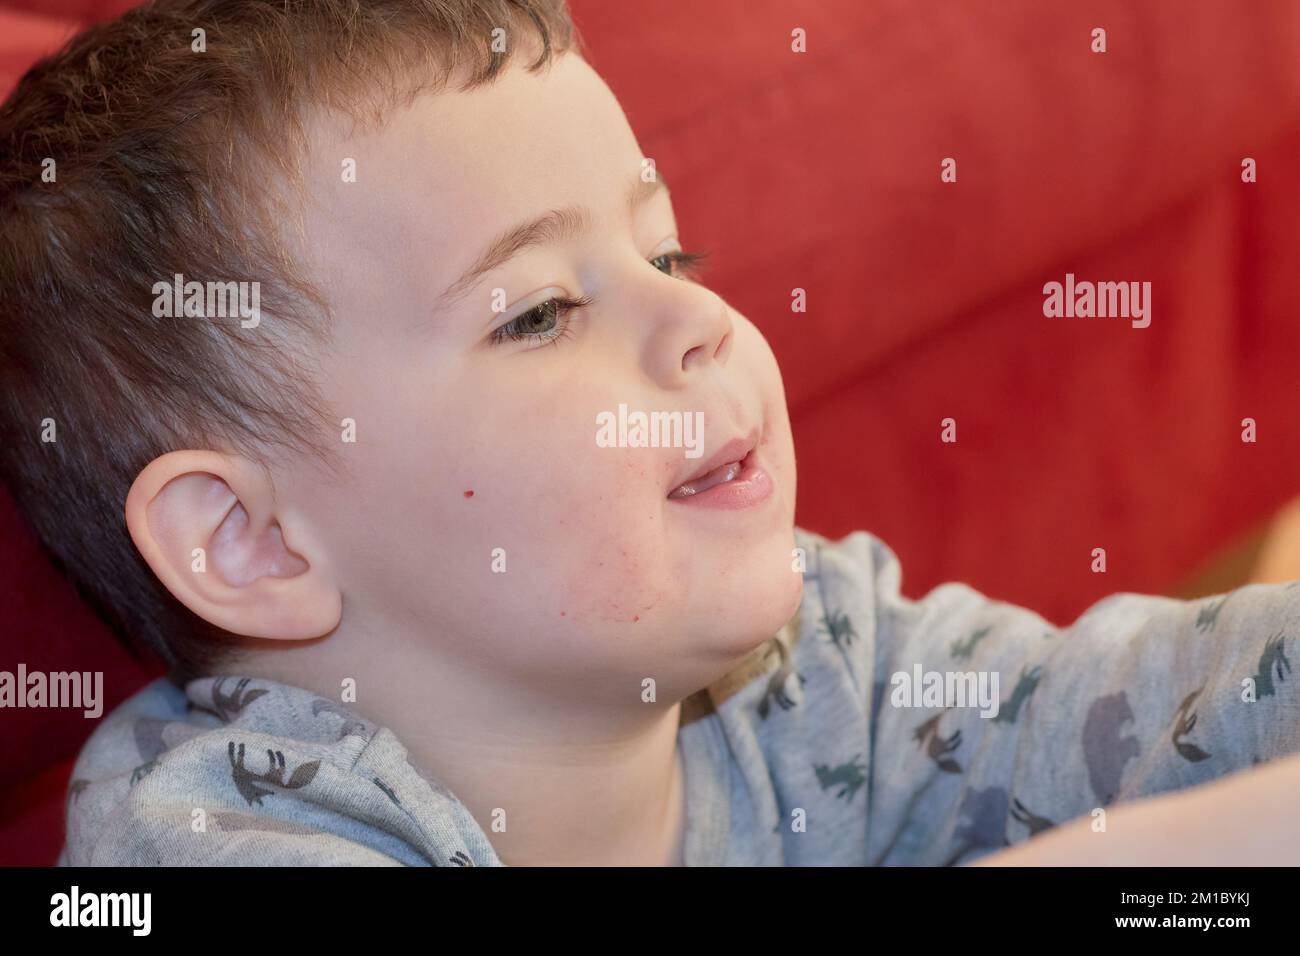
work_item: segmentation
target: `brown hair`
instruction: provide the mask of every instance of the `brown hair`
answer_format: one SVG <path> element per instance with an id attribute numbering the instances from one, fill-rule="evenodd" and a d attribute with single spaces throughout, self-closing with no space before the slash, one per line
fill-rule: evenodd
<path id="1" fill-rule="evenodd" d="M 495 79 L 524 35 L 540 52 L 526 67 L 536 73 L 557 53 L 582 45 L 562 0 L 162 0 L 91 28 L 27 72 L 0 110 L 0 466 L 9 489 L 49 553 L 120 638 L 160 654 L 177 683 L 211 672 L 234 650 L 227 635 L 193 615 L 162 586 L 136 551 L 125 528 L 124 500 L 134 478 L 155 456 L 186 447 L 235 451 L 265 466 L 273 448 L 328 459 L 319 438 L 326 418 L 307 345 L 328 335 L 328 306 L 291 261 L 273 224 L 283 209 L 272 183 L 297 183 L 308 109 L 337 110 L 359 122 L 379 122 L 386 109 L 426 92 L 472 89 Z M 153 286 L 178 274 L 201 281 L 258 281 L 263 321 L 245 330 L 238 319 L 155 318 Z"/>

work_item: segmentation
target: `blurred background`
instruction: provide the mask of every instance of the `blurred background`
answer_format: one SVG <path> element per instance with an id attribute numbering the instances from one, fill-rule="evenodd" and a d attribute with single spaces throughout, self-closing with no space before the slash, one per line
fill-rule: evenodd
<path id="1" fill-rule="evenodd" d="M 783 366 L 799 459 L 799 525 L 834 537 L 866 528 L 898 552 L 909 597 L 955 579 L 1065 625 L 1103 595 L 1122 590 L 1198 597 L 1254 580 L 1300 579 L 1300 355 L 1296 322 L 1300 291 L 1300 4 L 1290 0 L 1089 0 L 708 0 L 570 0 L 593 63 L 620 98 L 644 149 L 671 184 L 684 247 L 711 252 L 704 280 L 763 329 Z M 103 670 L 106 713 L 162 670 L 130 656 L 82 605 L 40 551 L 6 497 L 0 494 L 0 670 Z M 63 801 L 73 759 L 94 725 L 77 711 L 0 711 L 0 864 L 52 864 L 62 842 Z M 85 24 L 135 5 L 123 0 L 0 0 L 0 96 L 37 60 Z M 1081 280 L 1151 282 L 1151 326 L 1137 330 L 1125 319 L 1044 318 L 1043 285 L 1069 273 Z M 1091 572 L 1093 548 L 1106 548 L 1107 573 Z M 956 420 L 957 442 L 940 442 L 942 419 Z M 943 159 L 956 160 L 957 182 L 940 182 Z M 1257 442 L 1242 443 L 1242 419 L 1256 421 Z M 1093 53 L 1092 30 L 1106 30 L 1106 53 Z M 1256 161 L 1257 182 L 1242 182 L 1243 159 Z M 792 290 L 805 289 L 806 312 L 791 311 Z M 806 30 L 806 53 L 791 51 L 794 29 Z"/>

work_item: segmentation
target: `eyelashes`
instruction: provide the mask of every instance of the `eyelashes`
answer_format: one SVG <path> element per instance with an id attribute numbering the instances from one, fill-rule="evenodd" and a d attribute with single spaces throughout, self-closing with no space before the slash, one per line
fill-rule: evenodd
<path id="1" fill-rule="evenodd" d="M 543 344 L 554 342 L 568 334 L 570 329 L 567 321 L 557 328 L 539 330 L 531 327 L 539 323 L 567 319 L 568 314 L 576 309 L 589 305 L 595 300 L 585 296 L 578 299 L 555 297 L 527 311 L 491 333 L 491 338 L 495 344 L 530 339 Z"/>
<path id="2" fill-rule="evenodd" d="M 668 259 L 672 268 L 670 274 L 680 277 L 691 276 L 698 276 L 702 271 L 701 264 L 710 254 L 704 250 L 692 252 L 679 250 L 674 252 L 666 253 L 649 260 L 652 264 L 661 259 Z"/>
<path id="3" fill-rule="evenodd" d="M 507 342 L 530 341 L 540 345 L 554 344 L 572 332 L 568 318 L 571 312 L 589 305 L 594 301 L 589 295 L 578 298 L 554 297 L 527 311 L 492 332 L 489 337 L 492 344 L 503 344 Z M 683 279 L 700 275 L 702 262 L 710 254 L 706 251 L 691 252 L 680 250 L 656 256 L 648 260 L 652 265 L 664 261 L 668 267 L 664 274 Z"/>

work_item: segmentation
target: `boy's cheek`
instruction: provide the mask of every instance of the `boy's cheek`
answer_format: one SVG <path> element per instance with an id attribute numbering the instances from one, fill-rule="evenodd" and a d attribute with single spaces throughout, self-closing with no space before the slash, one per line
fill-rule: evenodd
<path id="1" fill-rule="evenodd" d="M 683 592 L 666 554 L 659 519 L 620 512 L 601 520 L 584 521 L 557 540 L 555 551 L 557 613 L 577 624 L 643 624 L 647 629 L 666 616 L 673 620 Z"/>
<path id="2" fill-rule="evenodd" d="M 786 415 L 785 392 L 778 362 L 767 340 L 752 322 L 737 314 L 737 332 L 738 348 L 763 395 L 765 405 L 778 408 L 782 418 Z"/>
<path id="3" fill-rule="evenodd" d="M 521 423 L 496 446 L 467 445 L 439 462 L 434 458 L 404 476 L 393 469 L 379 469 L 374 478 L 384 484 L 372 500 L 389 502 L 382 522 L 399 540 L 402 553 L 422 552 L 420 564 L 451 561 L 468 566 L 462 584 L 484 583 L 489 595 L 499 584 L 534 593 L 539 606 L 554 605 L 553 613 L 607 619 L 632 618 L 640 607 L 658 602 L 654 582 L 664 576 L 660 460 L 663 450 L 597 448 L 592 436 L 578 442 L 570 436 L 550 442 Z M 650 597 L 634 594 L 648 584 Z"/>

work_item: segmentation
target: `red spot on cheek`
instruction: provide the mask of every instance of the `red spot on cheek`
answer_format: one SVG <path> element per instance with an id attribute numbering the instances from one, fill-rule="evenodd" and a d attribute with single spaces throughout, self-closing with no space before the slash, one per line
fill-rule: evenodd
<path id="1" fill-rule="evenodd" d="M 475 494 L 473 490 L 467 490 L 463 492 L 463 497 L 467 499 L 472 498 Z"/>
<path id="2" fill-rule="evenodd" d="M 634 623 L 639 621 L 639 615 L 634 615 L 633 619 L 632 620 Z"/>
<path id="3" fill-rule="evenodd" d="M 565 617 L 566 616 L 566 612 L 565 611 L 561 611 L 560 614 L 561 617 Z"/>

